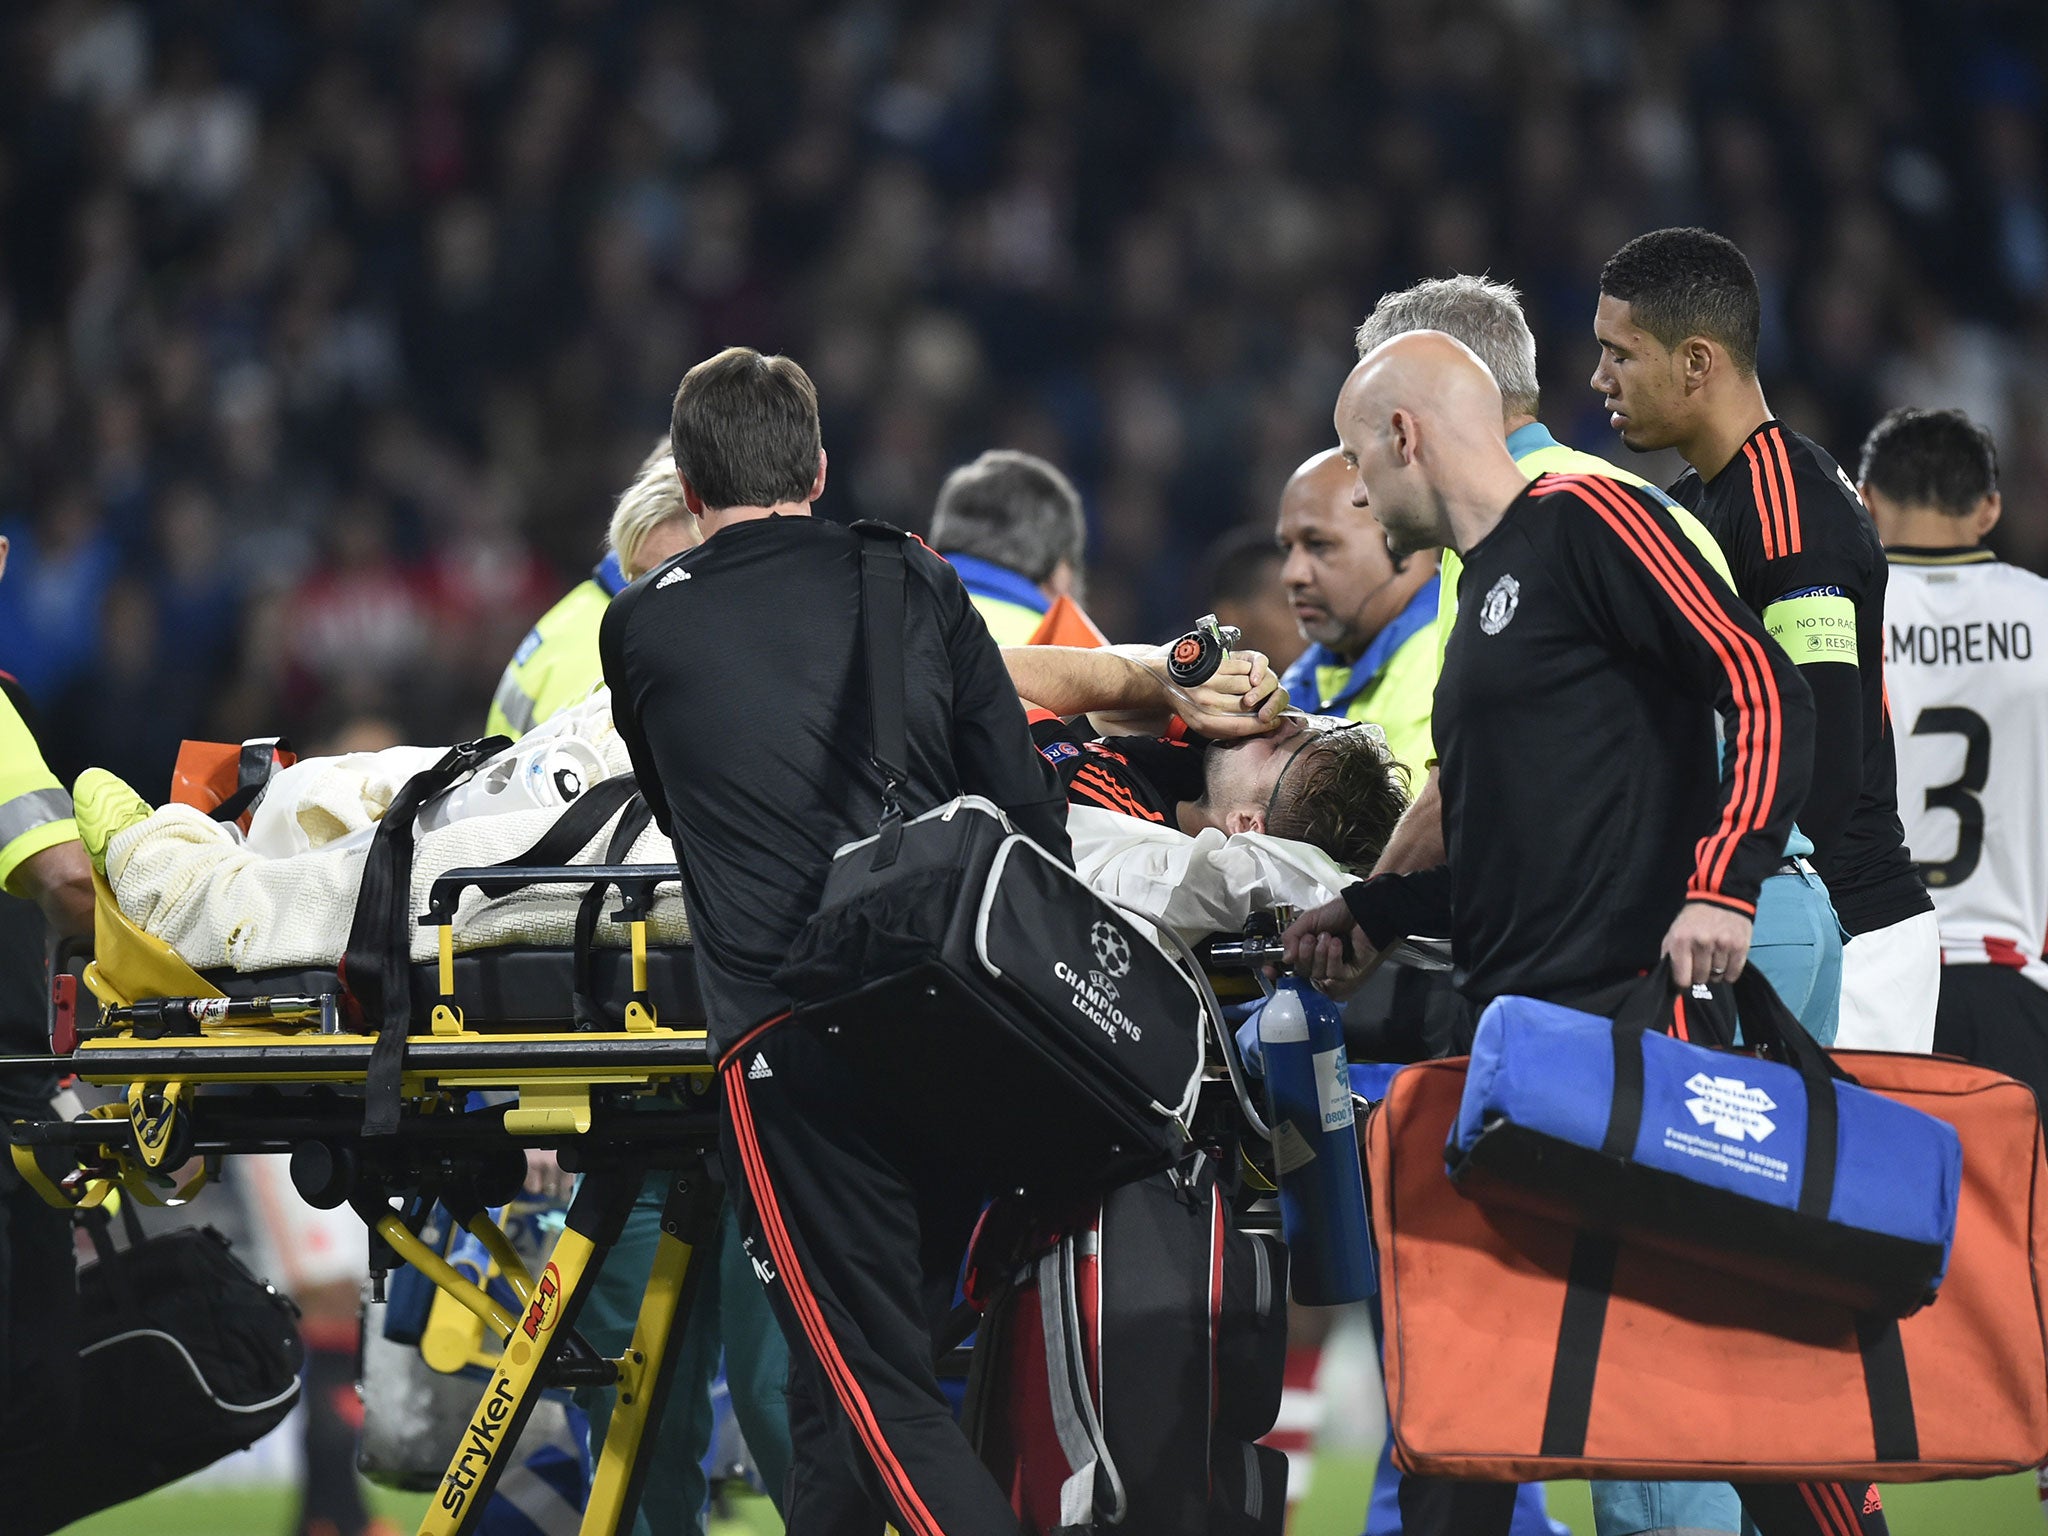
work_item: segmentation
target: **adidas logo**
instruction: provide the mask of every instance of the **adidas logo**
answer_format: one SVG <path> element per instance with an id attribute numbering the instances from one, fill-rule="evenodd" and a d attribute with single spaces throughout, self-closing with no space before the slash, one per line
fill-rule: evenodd
<path id="1" fill-rule="evenodd" d="M 691 580 L 691 573 L 687 570 L 678 567 L 659 578 L 655 584 L 656 589 L 664 588 L 680 582 Z"/>
<path id="2" fill-rule="evenodd" d="M 764 1055 L 757 1051 L 746 1073 L 747 1079 L 751 1081 L 771 1078 L 775 1075 L 765 1060 Z"/>

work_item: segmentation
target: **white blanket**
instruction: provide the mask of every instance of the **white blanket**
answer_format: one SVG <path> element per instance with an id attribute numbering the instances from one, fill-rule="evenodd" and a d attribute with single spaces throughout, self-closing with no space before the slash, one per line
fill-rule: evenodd
<path id="1" fill-rule="evenodd" d="M 1252 913 L 1280 904 L 1306 909 L 1329 901 L 1354 878 L 1320 849 L 1305 843 L 1258 833 L 1225 834 L 1209 828 L 1193 838 L 1170 827 L 1100 809 L 1070 805 L 1067 822 L 1078 873 L 1098 892 L 1145 912 L 1192 943 L 1216 933 L 1239 931 Z"/>
<path id="2" fill-rule="evenodd" d="M 309 851 L 273 858 L 247 846 L 236 831 L 187 806 L 168 805 L 110 839 L 107 864 L 108 881 L 125 916 L 166 941 L 194 968 L 248 971 L 334 964 L 347 944 L 368 844 L 360 833 L 373 826 L 406 778 L 439 758 L 441 750 L 400 747 L 383 752 L 305 761 L 279 775 L 252 821 L 252 835 L 294 824 Z M 556 810 L 525 810 L 462 819 L 417 837 L 409 910 L 424 913 L 433 880 L 450 869 L 494 864 L 516 857 L 540 838 L 560 815 Z M 455 925 L 456 949 L 469 950 L 512 944 L 570 946 L 579 893 L 559 887 L 537 887 L 488 901 L 473 889 L 463 897 Z M 607 700 L 602 711 L 578 710 L 577 733 L 595 747 L 611 774 L 631 771 L 622 741 L 611 728 Z M 678 882 L 661 887 L 649 916 L 651 939 L 672 944 L 689 936 Z M 673 848 L 652 825 L 633 845 L 624 863 L 674 864 Z M 616 817 L 570 862 L 601 863 Z M 413 959 L 432 959 L 438 942 L 432 929 L 412 928 Z M 625 927 L 601 916 L 596 941 L 607 946 L 627 943 Z"/>
<path id="3" fill-rule="evenodd" d="M 439 758 L 440 749 L 398 747 L 384 752 L 308 760 L 280 773 L 257 809 L 248 840 L 190 807 L 169 805 L 113 837 L 108 850 L 107 878 L 126 917 L 171 944 L 194 968 L 251 971 L 334 964 L 352 925 L 369 833 L 406 779 Z M 1186 836 L 1177 829 L 1078 805 L 1068 813 L 1077 871 L 1096 889 L 1167 924 L 1189 941 L 1240 929 L 1252 911 L 1283 904 L 1306 908 L 1328 901 L 1351 876 L 1311 845 L 1260 834 Z M 560 812 L 526 810 L 465 818 L 417 836 L 410 911 L 424 913 L 433 880 L 452 868 L 492 865 L 516 857 L 540 838 Z M 558 887 L 537 887 L 488 901 L 472 889 L 462 900 L 455 926 L 456 949 L 465 951 L 511 944 L 571 946 L 578 893 Z M 610 774 L 631 771 L 623 743 L 611 727 L 608 696 L 602 693 L 544 730 L 570 731 L 595 747 Z M 663 886 L 650 917 L 650 938 L 673 944 L 689 936 L 679 884 Z M 634 844 L 626 863 L 673 864 L 673 849 L 652 826 Z M 438 944 L 432 929 L 412 928 L 413 959 L 432 959 Z M 572 861 L 600 863 L 611 836 L 610 823 Z M 626 943 L 625 928 L 603 918 L 596 939 L 606 946 Z M 258 849 L 306 848 L 280 858 Z"/>

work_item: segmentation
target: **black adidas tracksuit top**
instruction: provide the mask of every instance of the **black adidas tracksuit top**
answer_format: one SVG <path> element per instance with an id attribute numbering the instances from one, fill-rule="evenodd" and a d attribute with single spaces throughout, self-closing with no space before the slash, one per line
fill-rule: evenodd
<path id="1" fill-rule="evenodd" d="M 1813 748 L 1811 695 L 1790 660 L 1650 494 L 1601 476 L 1545 475 L 1522 491 L 1493 532 L 1465 555 L 1456 619 L 1434 705 L 1449 865 L 1435 870 L 1368 881 L 1347 889 L 1347 901 L 1376 946 L 1408 933 L 1451 933 L 1457 987 L 1478 1004 L 1511 992 L 1569 1003 L 1638 975 L 1655 963 L 1662 937 L 1685 901 L 1705 900 L 1751 915 L 1762 881 L 1776 869 L 1807 786 Z M 1717 768 L 1715 712 L 1727 738 L 1725 770 Z"/>
<path id="2" fill-rule="evenodd" d="M 860 632 L 860 535 L 820 518 L 778 516 L 731 525 L 640 578 L 612 601 L 601 626 L 600 649 L 615 720 L 649 807 L 679 855 L 709 1030 L 720 1049 L 790 1004 L 770 980 L 816 907 L 836 849 L 875 831 L 883 782 L 870 761 L 869 705 Z M 914 816 L 965 792 L 1000 804 L 1018 828 L 1067 863 L 1072 861 L 1060 784 L 1034 747 L 1025 714 L 997 649 L 954 570 L 917 540 L 906 540 L 905 674 L 909 781 L 901 794 L 906 813 Z"/>

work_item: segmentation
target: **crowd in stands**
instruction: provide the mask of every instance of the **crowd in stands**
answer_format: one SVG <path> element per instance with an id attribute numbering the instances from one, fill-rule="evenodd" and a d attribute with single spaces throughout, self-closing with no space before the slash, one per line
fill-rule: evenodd
<path id="1" fill-rule="evenodd" d="M 496 676 L 534 616 L 593 563 L 611 502 L 662 427 L 684 368 L 734 341 L 798 356 L 819 382 L 832 473 L 822 509 L 922 526 L 945 470 L 993 444 L 1038 451 L 1074 475 L 1092 518 L 1088 608 L 1116 638 L 1163 638 L 1200 611 L 1194 578 L 1216 538 L 1269 514 L 1289 470 L 1332 440 L 1329 403 L 1352 358 L 1351 331 L 1381 291 L 1426 275 L 1483 270 L 1521 285 L 1539 344 L 1548 424 L 1570 443 L 1616 452 L 1587 380 L 1598 264 L 1641 229 L 1699 221 L 1739 241 L 1765 285 L 1763 379 L 1775 410 L 1845 459 L 1889 404 L 1959 405 L 1998 434 L 2008 512 L 1997 537 L 2011 559 L 2048 569 L 2048 200 L 2043 13 L 2034 0 L 1372 0 L 905 0 L 148 0 L 14 0 L 0 14 L 0 529 L 13 543 L 0 601 L 0 657 L 42 708 L 60 774 L 97 762 L 160 794 L 179 737 L 446 741 L 479 731 Z"/>

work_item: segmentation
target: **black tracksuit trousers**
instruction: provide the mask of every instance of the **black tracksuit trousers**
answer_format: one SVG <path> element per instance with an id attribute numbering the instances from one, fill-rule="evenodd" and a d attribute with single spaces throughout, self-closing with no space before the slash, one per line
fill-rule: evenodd
<path id="1" fill-rule="evenodd" d="M 748 1251 L 791 1347 L 788 1401 L 794 1465 L 784 1507 L 789 1536 L 879 1536 L 885 1521 L 907 1536 L 1020 1536 L 1008 1499 L 974 1453 L 940 1388 L 934 1366 L 934 1330 L 951 1309 L 960 1264 L 986 1192 L 963 1159 L 940 1157 L 916 1142 L 917 1105 L 891 1103 L 863 1080 L 838 1039 L 784 1020 L 757 1028 L 727 1054 L 720 1068 L 725 1100 L 724 1157 Z"/>

